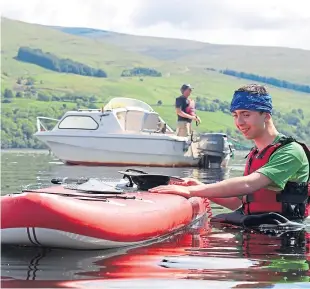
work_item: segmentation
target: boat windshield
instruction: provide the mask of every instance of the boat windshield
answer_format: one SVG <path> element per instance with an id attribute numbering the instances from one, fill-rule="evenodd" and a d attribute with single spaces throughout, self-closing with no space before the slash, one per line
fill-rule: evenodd
<path id="1" fill-rule="evenodd" d="M 104 107 L 104 110 L 112 110 L 117 108 L 121 108 L 132 107 L 140 108 L 147 111 L 154 111 L 151 106 L 140 100 L 129 98 L 119 97 L 111 99 Z"/>
<path id="2" fill-rule="evenodd" d="M 71 129 L 90 130 L 97 130 L 99 126 L 97 122 L 90 116 L 84 115 L 69 115 L 65 117 L 64 117 L 60 123 L 58 124 L 58 128 L 61 129 Z"/>

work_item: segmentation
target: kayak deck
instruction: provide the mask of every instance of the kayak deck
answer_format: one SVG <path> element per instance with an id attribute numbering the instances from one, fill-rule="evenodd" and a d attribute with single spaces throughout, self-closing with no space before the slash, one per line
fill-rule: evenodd
<path id="1" fill-rule="evenodd" d="M 59 186 L 54 186 L 47 188 L 41 189 L 14 195 L 9 195 L 1 197 L 1 216 L 2 220 L 1 227 L 2 244 L 6 244 L 84 249 L 101 249 L 126 246 L 157 239 L 168 234 L 171 234 L 189 225 L 206 214 L 206 208 L 202 198 L 195 197 L 188 199 L 175 195 L 168 195 L 154 194 L 147 192 L 131 192 L 119 194 L 106 193 L 102 194 L 89 194 Z"/>

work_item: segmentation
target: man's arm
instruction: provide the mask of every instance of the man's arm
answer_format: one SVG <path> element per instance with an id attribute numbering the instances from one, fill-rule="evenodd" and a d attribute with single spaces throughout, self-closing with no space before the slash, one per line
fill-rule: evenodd
<path id="1" fill-rule="evenodd" d="M 176 111 L 179 116 L 190 119 L 195 120 L 196 118 L 196 116 L 193 116 L 186 113 L 181 110 L 181 108 L 176 108 Z"/>
<path id="2" fill-rule="evenodd" d="M 276 151 L 270 158 L 269 162 L 255 172 L 247 176 L 237 177 L 225 180 L 217 183 L 199 186 L 189 187 L 191 194 L 195 196 L 204 196 L 212 198 L 235 197 L 241 195 L 250 194 L 260 189 L 271 185 L 277 187 L 279 191 L 284 189 L 285 185 L 289 180 L 301 167 L 304 154 L 302 149 L 295 144 L 292 143 L 284 146 Z"/>
<path id="3" fill-rule="evenodd" d="M 175 194 L 183 196 L 187 198 L 196 196 L 205 198 L 205 197 L 217 203 L 233 210 L 241 206 L 241 202 L 237 196 L 243 195 L 250 194 L 270 184 L 272 181 L 268 178 L 262 174 L 256 172 L 247 176 L 237 177 L 230 179 L 224 180 L 220 182 L 212 184 L 203 184 L 191 186 L 169 185 L 164 185 L 153 188 L 148 191 L 155 193 Z"/>
<path id="4" fill-rule="evenodd" d="M 283 190 L 287 182 L 291 177 L 295 175 L 298 170 L 302 167 L 303 159 L 304 154 L 301 148 L 295 144 L 288 144 L 274 153 L 271 157 L 268 163 L 258 170 L 255 174 L 259 174 L 267 179 L 266 181 L 267 185 L 265 186 L 271 185 L 279 190 Z M 212 198 L 211 196 L 210 200 L 218 204 L 226 207 L 230 209 L 234 210 L 240 207 L 242 203 L 240 199 L 236 197 L 224 198 Z M 253 179 L 250 178 L 249 186 L 253 188 L 261 187 L 264 183 L 264 181 L 260 181 L 261 178 L 252 177 Z M 270 181 L 268 184 L 268 178 Z M 241 187 L 236 189 L 242 189 Z"/>
<path id="5" fill-rule="evenodd" d="M 235 210 L 241 207 L 242 203 L 241 199 L 240 199 L 237 197 L 231 197 L 227 198 L 209 198 L 209 200 L 217 204 L 225 207 L 231 210 Z"/>
<path id="6" fill-rule="evenodd" d="M 241 206 L 241 202 L 237 196 L 250 194 L 269 185 L 276 186 L 278 190 L 282 190 L 289 179 L 301 168 L 303 158 L 306 158 L 302 148 L 296 148 L 296 144 L 289 144 L 284 147 L 277 150 L 271 157 L 268 163 L 257 171 L 247 176 L 242 176 L 224 180 L 213 184 L 200 184 L 188 187 L 171 185 L 161 186 L 151 189 L 150 192 L 177 194 L 186 197 L 197 196 L 209 198 L 212 201 L 233 210 Z M 308 176 L 308 171 L 304 172 L 306 179 Z"/>
<path id="7" fill-rule="evenodd" d="M 210 198 L 220 198 L 235 197 L 239 196 L 253 193 L 258 190 L 267 186 L 273 182 L 269 178 L 262 174 L 255 172 L 247 176 L 244 176 L 227 179 L 217 183 L 188 187 L 191 196 L 205 197 Z"/>

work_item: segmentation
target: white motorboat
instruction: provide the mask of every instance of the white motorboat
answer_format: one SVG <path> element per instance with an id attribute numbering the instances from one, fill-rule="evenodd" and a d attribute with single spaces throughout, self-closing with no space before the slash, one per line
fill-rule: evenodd
<path id="1" fill-rule="evenodd" d="M 46 144 L 55 156 L 65 163 L 69 164 L 90 165 L 112 165 L 123 166 L 133 165 L 170 167 L 205 166 L 216 164 L 223 167 L 227 165 L 232 152 L 225 134 L 203 134 L 195 140 L 191 137 L 179 137 L 149 105 L 139 100 L 128 98 L 119 97 L 114 98 L 101 109 L 82 109 L 66 112 L 60 120 L 44 117 L 37 117 L 37 131 L 35 135 L 39 140 Z M 51 130 L 47 129 L 46 120 L 58 122 Z"/>

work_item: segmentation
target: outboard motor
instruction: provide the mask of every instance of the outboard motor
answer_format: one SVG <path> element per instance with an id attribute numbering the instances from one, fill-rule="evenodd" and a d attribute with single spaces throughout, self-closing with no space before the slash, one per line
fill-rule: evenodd
<path id="1" fill-rule="evenodd" d="M 228 143 L 227 135 L 222 133 L 201 133 L 199 139 L 198 149 L 200 156 L 199 166 L 203 168 L 215 168 L 226 167 L 231 156 L 232 156 L 233 152 L 229 142 Z"/>

